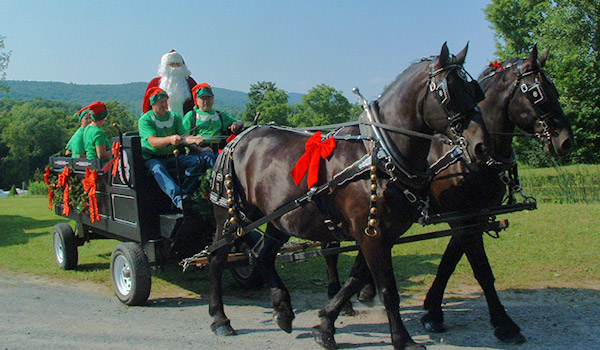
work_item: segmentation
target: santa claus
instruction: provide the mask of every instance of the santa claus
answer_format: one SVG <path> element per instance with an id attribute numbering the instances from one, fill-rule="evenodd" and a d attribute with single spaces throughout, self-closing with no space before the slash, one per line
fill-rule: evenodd
<path id="1" fill-rule="evenodd" d="M 143 113 L 148 112 L 151 108 L 148 92 L 153 87 L 159 87 L 168 93 L 169 98 L 168 101 L 168 109 L 173 112 L 177 113 L 181 116 L 185 115 L 188 111 L 193 110 L 194 104 L 191 93 L 191 89 L 197 84 L 191 76 L 191 72 L 188 69 L 181 55 L 173 49 L 171 51 L 162 56 L 158 71 L 159 76 L 150 81 L 146 89 L 142 109 Z"/>

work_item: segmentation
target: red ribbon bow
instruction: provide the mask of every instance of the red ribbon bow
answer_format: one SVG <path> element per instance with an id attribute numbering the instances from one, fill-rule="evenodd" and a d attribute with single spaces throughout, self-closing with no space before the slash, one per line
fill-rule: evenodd
<path id="1" fill-rule="evenodd" d="M 500 71 L 503 69 L 502 65 L 497 61 L 499 60 L 495 60 L 495 61 L 490 63 L 489 66 L 491 68 L 493 68 Z"/>
<path id="2" fill-rule="evenodd" d="M 89 168 L 86 168 L 86 173 L 85 177 L 82 182 L 83 183 L 84 191 L 88 193 L 90 216 L 91 222 L 100 221 L 100 220 L 96 195 L 97 179 L 98 175 L 96 170 L 93 170 Z"/>
<path id="3" fill-rule="evenodd" d="M 115 141 L 112 145 L 111 150 L 113 157 L 110 162 L 105 165 L 102 169 L 103 172 L 107 172 L 110 167 L 112 164 L 112 175 L 114 178 L 117 174 L 117 172 L 119 164 L 120 156 L 119 158 L 120 152 L 119 153 L 120 149 L 121 146 L 119 142 Z"/>
<path id="4" fill-rule="evenodd" d="M 68 216 L 70 212 L 69 195 L 70 186 L 69 185 L 68 180 L 70 173 L 70 168 L 66 166 L 65 167 L 62 173 L 58 175 L 58 186 L 61 187 L 65 187 L 63 194 L 63 205 L 64 203 L 62 214 Z"/>
<path id="5" fill-rule="evenodd" d="M 335 142 L 333 138 L 329 138 L 321 142 L 321 134 L 319 130 L 315 134 L 308 139 L 305 145 L 305 152 L 297 162 L 294 168 L 292 169 L 291 174 L 295 183 L 298 186 L 308 170 L 307 184 L 309 189 L 318 182 L 319 163 L 321 158 L 325 159 L 332 153 L 335 147 Z"/>

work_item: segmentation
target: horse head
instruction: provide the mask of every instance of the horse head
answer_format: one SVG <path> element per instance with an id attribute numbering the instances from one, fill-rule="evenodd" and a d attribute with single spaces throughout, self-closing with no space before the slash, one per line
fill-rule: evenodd
<path id="1" fill-rule="evenodd" d="M 529 134 L 534 134 L 541 144 L 547 154 L 557 157 L 567 155 L 574 145 L 573 132 L 560 104 L 558 91 L 550 77 L 544 69 L 549 53 L 549 48 L 539 58 L 537 46 L 535 44 L 527 58 L 515 58 L 484 71 L 481 81 L 484 86 L 489 87 L 492 81 L 485 82 L 482 80 L 499 74 L 496 90 L 498 94 L 497 98 L 504 99 L 502 105 L 510 120 L 513 124 L 500 131 L 511 132 L 515 125 Z M 487 100 L 482 103 L 499 103 L 491 99 Z M 486 91 L 494 93 L 491 89 Z"/>
<path id="2" fill-rule="evenodd" d="M 486 159 L 492 144 L 477 104 L 485 97 L 479 85 L 463 67 L 468 49 L 468 43 L 456 56 L 450 54 L 446 43 L 444 43 L 439 56 L 422 59 L 420 63 L 415 63 L 399 76 L 381 98 L 380 107 L 387 119 L 386 123 L 407 127 L 429 133 L 435 133 L 444 134 L 455 144 L 462 148 L 466 161 L 482 162 Z"/>

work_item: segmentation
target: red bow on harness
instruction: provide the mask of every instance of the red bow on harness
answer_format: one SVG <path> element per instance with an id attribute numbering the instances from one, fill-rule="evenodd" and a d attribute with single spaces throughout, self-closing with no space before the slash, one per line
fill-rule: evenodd
<path id="1" fill-rule="evenodd" d="M 329 138 L 321 142 L 321 134 L 319 130 L 315 134 L 308 139 L 305 145 L 305 152 L 297 162 L 291 173 L 293 179 L 297 186 L 299 185 L 305 174 L 308 170 L 307 184 L 309 189 L 318 182 L 319 163 L 321 158 L 327 158 L 333 151 L 335 147 L 335 142 L 333 138 Z"/>

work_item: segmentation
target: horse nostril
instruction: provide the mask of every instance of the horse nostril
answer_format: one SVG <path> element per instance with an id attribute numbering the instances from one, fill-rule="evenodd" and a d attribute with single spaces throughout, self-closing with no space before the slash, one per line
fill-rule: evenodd
<path id="1" fill-rule="evenodd" d="M 565 154 L 569 152 L 572 148 L 574 145 L 572 138 L 568 137 L 570 138 L 565 139 L 560 145 L 560 149 L 561 153 Z"/>
<path id="2" fill-rule="evenodd" d="M 489 151 L 489 147 L 486 146 L 485 143 L 482 142 L 475 145 L 474 150 L 476 157 L 481 160 L 488 156 L 490 149 Z"/>

